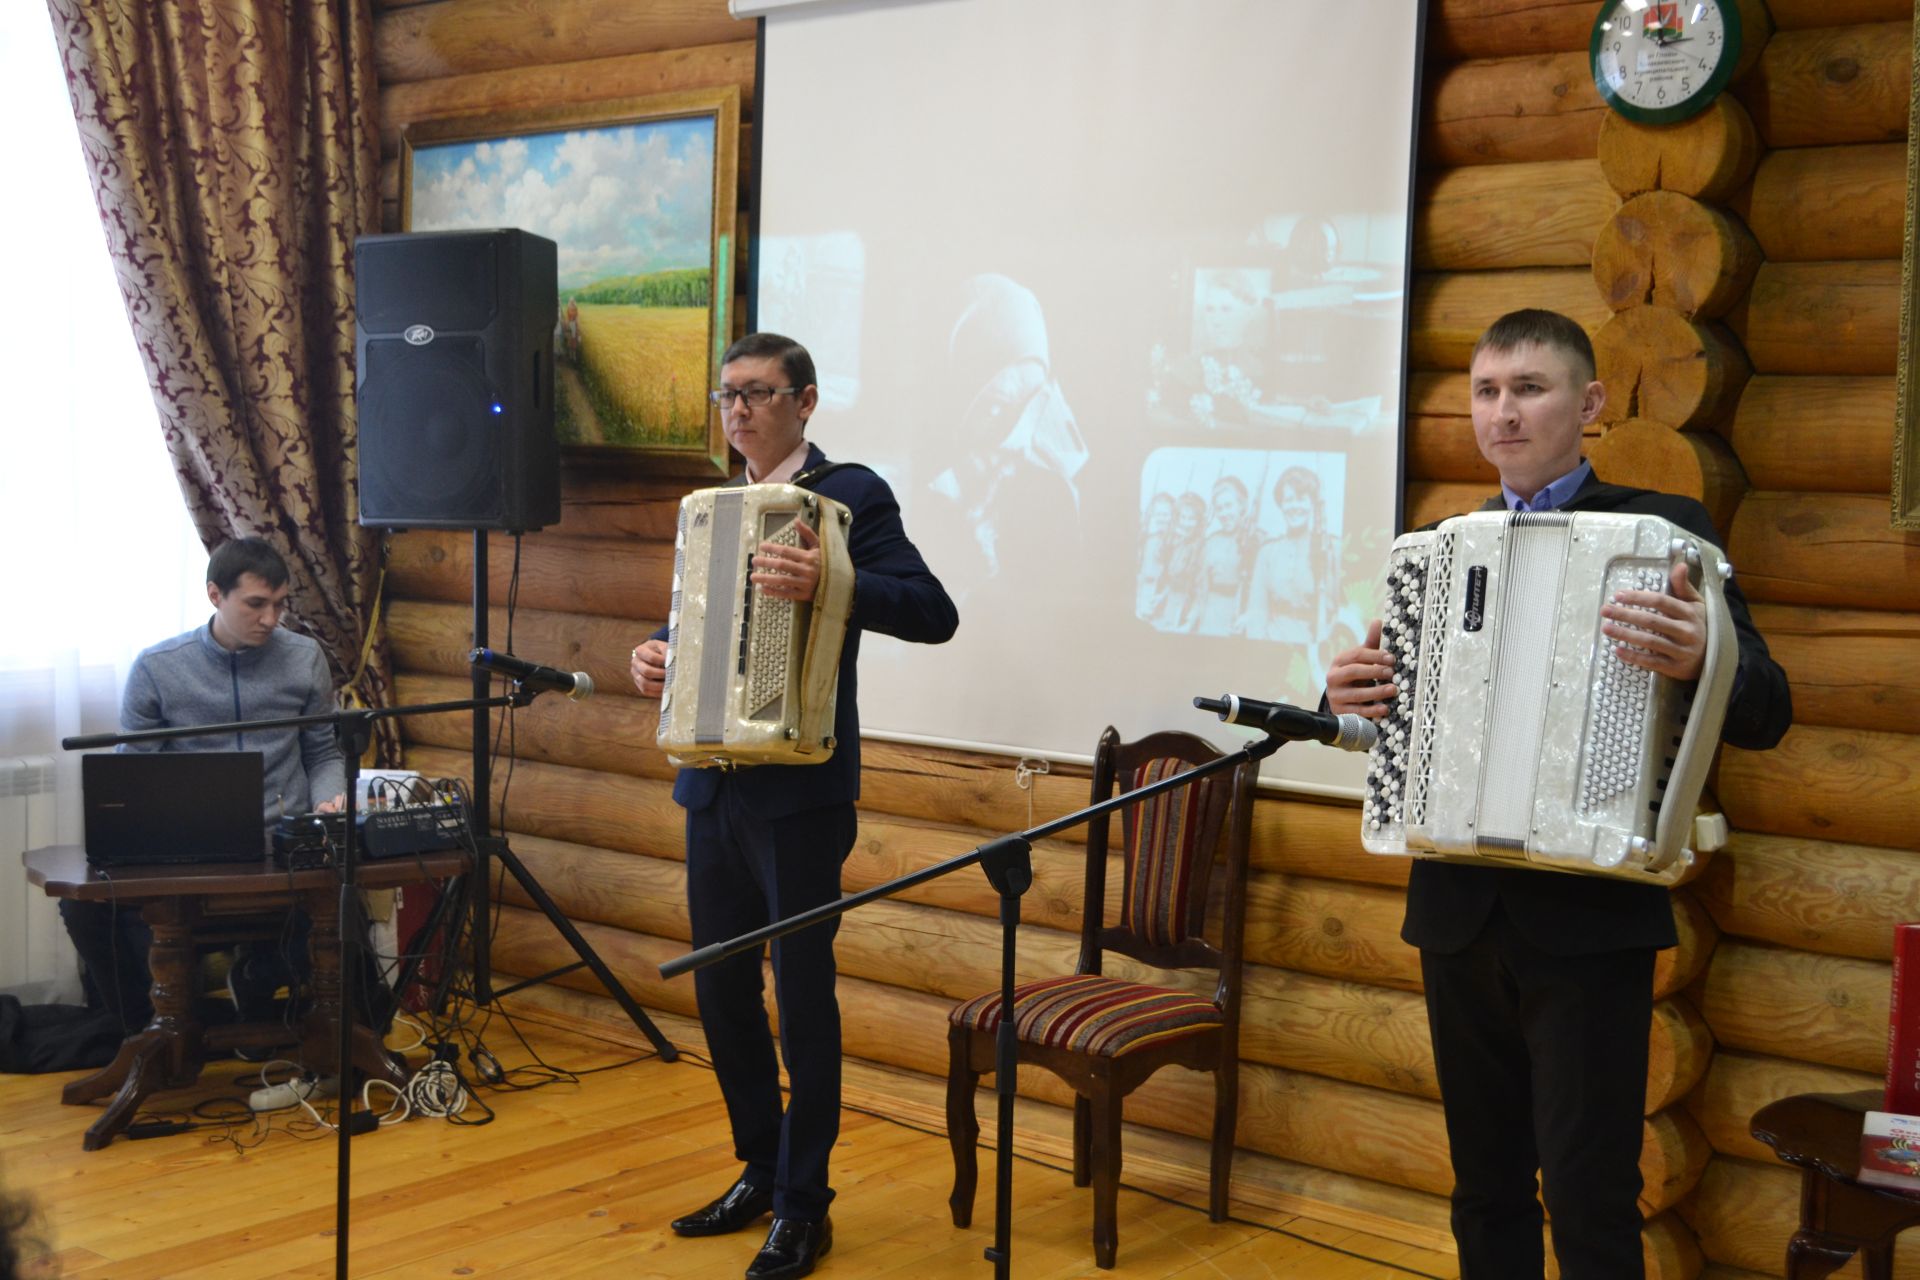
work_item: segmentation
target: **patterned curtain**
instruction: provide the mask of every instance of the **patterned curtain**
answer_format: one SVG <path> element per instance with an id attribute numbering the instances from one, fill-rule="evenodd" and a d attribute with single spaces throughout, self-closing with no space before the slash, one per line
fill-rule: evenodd
<path id="1" fill-rule="evenodd" d="M 374 616 L 380 571 L 379 534 L 358 527 L 352 254 L 355 237 L 380 229 L 377 93 L 369 0 L 47 0 L 108 244 L 189 511 L 207 547 L 244 534 L 266 537 L 288 553 L 296 622 L 323 645 L 342 684 L 354 679 Z M 370 705 L 390 705 L 390 670 L 379 645 L 352 690 Z M 379 757 L 397 760 L 397 737 L 383 720 Z"/>

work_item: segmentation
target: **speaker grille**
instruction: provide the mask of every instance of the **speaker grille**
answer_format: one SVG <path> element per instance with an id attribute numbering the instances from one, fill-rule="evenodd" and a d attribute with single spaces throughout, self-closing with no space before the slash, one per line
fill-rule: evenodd
<path id="1" fill-rule="evenodd" d="M 484 330 L 494 322 L 497 272 L 496 237 L 483 235 L 425 236 L 409 240 L 365 241 L 357 263 L 357 315 L 362 329 L 370 333 L 399 333 L 411 325 L 426 324 L 438 332 Z"/>
<path id="2" fill-rule="evenodd" d="M 498 428 L 484 367 L 485 349 L 481 339 L 452 337 L 419 349 L 397 339 L 370 340 L 365 347 L 366 377 L 360 393 L 360 415 L 382 425 L 380 431 L 361 434 L 362 519 L 404 521 L 430 510 L 441 520 L 488 522 L 500 517 Z"/>

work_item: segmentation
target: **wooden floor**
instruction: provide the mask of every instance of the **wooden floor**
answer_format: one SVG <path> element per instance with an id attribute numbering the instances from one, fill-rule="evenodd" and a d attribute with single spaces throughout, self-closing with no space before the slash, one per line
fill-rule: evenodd
<path id="1" fill-rule="evenodd" d="M 665 1223 L 723 1190 L 737 1172 L 714 1079 L 702 1065 L 648 1060 L 535 1091 L 487 1094 L 499 1118 L 478 1129 L 422 1118 L 353 1141 L 350 1272 L 356 1277 L 728 1277 L 742 1274 L 764 1230 L 705 1240 L 679 1240 Z M 96 1111 L 57 1103 L 64 1076 L 0 1076 L 0 1185 L 36 1200 L 49 1263 L 70 1280 L 229 1280 L 333 1274 L 336 1168 L 332 1134 L 301 1138 L 277 1128 L 245 1152 L 201 1131 L 82 1152 L 81 1135 Z M 1203 1211 L 1130 1188 L 1121 1191 L 1119 1266 L 1105 1273 L 1091 1265 L 1089 1196 L 1065 1172 L 1024 1160 L 1015 1164 L 1014 1276 L 1285 1277 L 1299 1280 L 1458 1275 L 1452 1257 L 1299 1217 L 1211 1224 Z M 816 1273 L 824 1277 L 990 1277 L 982 1251 L 991 1240 L 993 1156 L 984 1152 L 974 1229 L 954 1229 L 946 1212 L 951 1163 L 945 1137 L 849 1109 L 835 1154 L 835 1248 Z M 576 1071 L 623 1062 L 631 1050 L 523 1021 L 529 1042 L 547 1062 Z M 165 1095 L 168 1111 L 203 1097 L 244 1095 L 238 1063 L 219 1063 L 195 1092 Z M 487 1042 L 509 1068 L 532 1059 L 498 1022 Z"/>

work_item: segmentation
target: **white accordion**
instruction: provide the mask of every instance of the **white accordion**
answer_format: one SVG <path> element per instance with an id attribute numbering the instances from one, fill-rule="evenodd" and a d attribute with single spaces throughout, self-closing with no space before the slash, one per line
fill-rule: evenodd
<path id="1" fill-rule="evenodd" d="M 656 742 L 682 767 L 820 763 L 833 753 L 837 676 L 854 589 L 854 571 L 846 540 L 852 514 L 843 504 L 791 484 L 710 487 L 688 494 L 680 504 L 664 686 Z M 802 522 L 818 535 L 822 556 L 815 599 L 801 603 L 769 596 L 750 582 L 751 558 L 762 541 L 798 547 Z"/>
<path id="2" fill-rule="evenodd" d="M 1738 661 L 1735 633 L 1723 590 L 1731 570 L 1720 549 L 1657 516 L 1594 512 L 1527 514 L 1488 512 L 1447 519 L 1432 531 L 1404 535 L 1392 546 L 1381 644 L 1394 655 L 1398 691 L 1369 760 L 1361 839 L 1368 852 L 1422 856 L 1487 865 L 1548 868 L 1664 884 L 1675 882 L 1694 861 L 1685 843 L 1718 739 Z M 1665 591 L 1673 562 L 1685 559 L 1707 607 L 1707 650 L 1701 678 L 1689 686 L 1623 662 L 1601 630 L 1601 607 L 1619 590 Z"/>

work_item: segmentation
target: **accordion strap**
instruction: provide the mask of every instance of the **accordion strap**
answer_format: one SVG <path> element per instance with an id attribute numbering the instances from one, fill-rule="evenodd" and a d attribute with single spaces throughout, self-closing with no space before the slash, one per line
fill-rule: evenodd
<path id="1" fill-rule="evenodd" d="M 789 482 L 795 486 L 817 492 L 819 483 L 835 472 L 844 469 L 855 469 L 872 473 L 872 469 L 861 464 L 849 462 L 826 462 L 819 466 L 796 474 Z"/>

